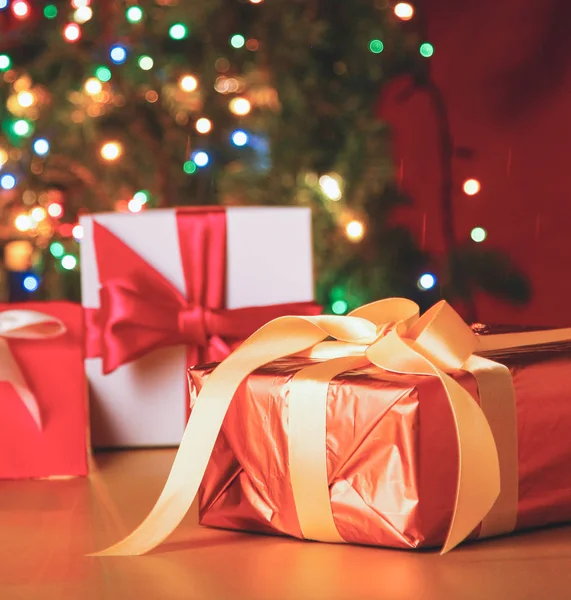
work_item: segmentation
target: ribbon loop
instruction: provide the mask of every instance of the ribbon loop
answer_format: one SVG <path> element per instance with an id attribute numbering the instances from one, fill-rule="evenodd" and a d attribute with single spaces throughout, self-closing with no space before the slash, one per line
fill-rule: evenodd
<path id="1" fill-rule="evenodd" d="M 478 339 L 469 327 L 448 303 L 441 301 L 428 310 L 406 333 L 405 337 L 414 341 L 419 352 L 444 372 L 451 373 L 460 370 L 477 347 Z"/>
<path id="2" fill-rule="evenodd" d="M 66 330 L 64 323 L 58 319 L 50 315 L 36 311 L 15 309 L 17 310 L 8 310 L 0 313 L 0 380 L 11 384 L 39 429 L 42 429 L 41 413 L 39 405 L 35 396 L 27 384 L 19 366 L 8 345 L 6 339 L 42 340 L 56 337 L 62 335 Z"/>
<path id="3" fill-rule="evenodd" d="M 58 319 L 49 315 L 37 311 L 16 309 L 4 311 L 0 314 L 0 336 L 7 338 L 20 339 L 44 339 L 56 337 L 64 333 L 66 329 L 64 324 Z"/>
<path id="4" fill-rule="evenodd" d="M 351 312 L 349 316 L 356 317 L 360 317 L 368 320 L 378 326 L 383 326 L 390 322 L 399 323 L 405 323 L 408 328 L 419 318 L 419 308 L 417 304 L 410 300 L 399 298 L 388 298 L 368 304 L 358 308 Z"/>
<path id="5" fill-rule="evenodd" d="M 138 359 L 156 349 L 186 344 L 188 364 L 221 360 L 229 354 L 232 343 L 246 338 L 266 322 L 285 314 L 317 315 L 322 309 L 312 301 L 242 309 L 223 309 L 225 273 L 224 259 L 225 219 L 223 212 L 194 211 L 176 216 L 182 231 L 178 234 L 187 287 L 186 294 L 182 294 L 172 283 L 121 240 L 97 221 L 93 222 L 93 237 L 100 280 L 100 308 L 86 309 L 87 339 L 86 358 L 102 357 L 104 374 L 109 374 L 124 365 Z"/>

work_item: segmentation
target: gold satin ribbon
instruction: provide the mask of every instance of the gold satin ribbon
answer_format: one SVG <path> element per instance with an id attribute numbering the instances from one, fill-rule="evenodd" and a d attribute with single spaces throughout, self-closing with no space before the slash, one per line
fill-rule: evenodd
<path id="1" fill-rule="evenodd" d="M 518 473 L 517 415 L 514 390 L 509 369 L 503 365 L 473 354 L 462 368 L 473 375 L 477 383 L 481 408 L 492 431 L 498 453 L 500 472 L 501 489 L 497 500 L 482 521 L 478 537 L 483 538 L 513 531 L 516 525 L 519 481 Z M 319 409 L 314 409 L 316 390 L 310 395 L 308 389 L 290 387 L 288 399 L 289 446 L 289 465 L 295 502 L 302 532 L 305 538 L 331 542 L 345 542 L 329 524 L 327 532 L 321 521 L 331 512 L 328 482 L 327 487 L 327 506 L 323 500 L 325 488 L 322 479 L 324 470 L 310 469 L 311 463 L 326 464 L 325 428 L 320 417 L 325 414 L 326 406 L 321 400 Z M 297 356 L 331 361 L 344 356 L 357 356 L 365 354 L 367 346 L 337 342 L 323 342 Z M 292 385 L 306 373 L 315 388 L 321 386 L 326 398 L 329 382 L 326 377 L 317 382 L 317 371 L 310 374 L 309 367 L 299 371 L 293 380 Z M 305 441 L 316 438 L 323 440 L 323 444 L 312 444 Z M 360 366 L 347 364 L 347 370 Z M 303 478 L 303 486 L 294 483 Z M 312 398 L 312 404 L 308 406 L 307 398 Z M 304 514 L 321 516 L 306 518 Z M 300 460 L 292 460 L 294 453 Z M 314 427 L 319 422 L 321 429 Z M 313 506 L 306 509 L 308 502 Z M 494 342 L 492 347 L 500 347 Z"/>
<path id="2" fill-rule="evenodd" d="M 304 538 L 327 542 L 344 542 L 335 525 L 331 507 L 326 456 L 326 432 L 327 398 L 330 380 L 341 373 L 370 363 L 363 354 L 362 356 L 342 356 L 301 369 L 292 379 L 289 393 L 288 410 L 288 453 L 291 482 L 298 520 Z"/>
<path id="3" fill-rule="evenodd" d="M 7 382 L 11 384 L 28 411 L 38 428 L 42 428 L 41 412 L 36 398 L 30 389 L 7 343 L 6 339 L 18 339 L 39 340 L 52 338 L 63 334 L 66 330 L 65 326 L 59 319 L 40 312 L 28 310 L 8 310 L 0 313 L 0 381 Z"/>
<path id="4" fill-rule="evenodd" d="M 139 527 L 123 540 L 96 555 L 140 555 L 159 545 L 174 531 L 194 501 L 228 408 L 239 385 L 251 373 L 265 364 L 289 355 L 325 356 L 327 360 L 301 370 L 293 379 L 289 397 L 289 455 L 291 479 L 298 516 L 304 537 L 331 542 L 343 542 L 335 526 L 331 509 L 325 457 L 327 388 L 332 378 L 346 370 L 370 363 L 378 368 L 397 373 L 437 377 L 442 383 L 454 419 L 458 445 L 458 476 L 454 512 L 443 550 L 447 552 L 466 538 L 488 514 L 494 516 L 486 532 L 513 530 L 517 513 L 517 445 L 512 434 L 505 443 L 499 442 L 504 457 L 499 461 L 493 431 L 504 433 L 502 428 L 508 418 L 515 432 L 515 407 L 509 371 L 500 364 L 473 356 L 481 342 L 447 303 L 439 302 L 420 318 L 418 306 L 409 300 L 392 298 L 361 307 L 348 316 L 281 317 L 265 325 L 249 338 L 212 372 L 197 399 L 164 489 L 151 512 Z M 475 373 L 486 408 L 494 416 L 492 428 L 478 404 L 450 375 L 462 369 Z M 499 509 L 492 508 L 500 492 L 500 471 L 508 485 L 500 497 Z M 490 337 L 486 336 L 486 349 L 494 349 Z M 525 346 L 525 338 L 519 338 L 517 344 Z M 329 336 L 337 341 L 324 342 Z"/>
<path id="5" fill-rule="evenodd" d="M 418 308 L 413 302 L 396 299 L 390 299 L 363 307 L 353 312 L 353 316 L 363 315 L 378 327 L 393 324 L 393 329 L 370 345 L 364 347 L 364 355 L 370 363 L 384 370 L 405 374 L 435 376 L 441 380 L 454 418 L 459 450 L 459 474 L 453 518 L 442 552 L 449 551 L 471 533 L 490 509 L 499 494 L 499 468 L 493 437 L 486 418 L 470 394 L 450 377 L 445 372 L 455 372 L 464 366 L 477 345 L 477 338 L 449 305 L 440 302 L 418 320 Z M 336 358 L 302 369 L 294 378 L 290 388 L 288 405 L 290 473 L 295 504 L 301 530 L 305 538 L 321 541 L 344 542 L 335 526 L 331 512 L 326 465 L 326 429 L 325 420 L 328 383 L 336 375 L 351 368 L 351 359 Z M 512 511 L 517 513 L 517 501 Z M 351 352 L 357 353 L 356 348 L 351 348 Z M 508 374 L 508 385 L 512 381 Z M 515 464 L 517 473 L 517 455 Z"/>

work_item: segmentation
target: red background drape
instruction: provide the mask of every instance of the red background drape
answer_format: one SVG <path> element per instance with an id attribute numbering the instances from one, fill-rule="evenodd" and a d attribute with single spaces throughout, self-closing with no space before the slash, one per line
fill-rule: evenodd
<path id="1" fill-rule="evenodd" d="M 571 4 L 568 0 L 424 0 L 423 5 L 429 39 L 435 47 L 432 63 L 432 77 L 443 91 L 448 107 L 452 132 L 456 146 L 473 148 L 475 155 L 469 159 L 454 158 L 454 179 L 455 229 L 458 239 L 467 239 L 473 226 L 482 226 L 488 231 L 488 239 L 483 243 L 506 250 L 528 274 L 534 287 L 533 301 L 524 308 L 517 308 L 486 297 L 477 298 L 480 320 L 487 322 L 520 323 L 543 325 L 571 325 L 571 309 L 568 304 L 571 289 L 571 45 L 569 38 Z M 442 251 L 441 219 L 439 201 L 440 172 L 436 120 L 428 100 L 420 91 L 404 102 L 398 103 L 397 95 L 404 82 L 396 80 L 386 89 L 379 107 L 380 115 L 392 124 L 396 166 L 404 188 L 412 197 L 415 205 L 400 216 L 428 249 L 437 253 Z M 477 196 L 468 197 L 461 191 L 462 182 L 471 176 L 480 180 L 483 188 Z"/>

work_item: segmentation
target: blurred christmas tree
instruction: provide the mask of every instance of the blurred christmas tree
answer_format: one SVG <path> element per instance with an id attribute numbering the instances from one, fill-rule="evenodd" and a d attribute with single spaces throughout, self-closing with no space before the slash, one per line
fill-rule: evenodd
<path id="1" fill-rule="evenodd" d="M 370 0 L 162 0 L 134 2 L 74 0 L 45 4 L 28 0 L 0 0 L 0 115 L 2 126 L 0 137 L 0 203 L 4 264 L 15 284 L 41 298 L 78 297 L 77 244 L 83 234 L 76 221 L 82 212 L 142 210 L 188 204 L 293 204 L 310 206 L 314 212 L 318 300 L 338 314 L 369 300 L 392 295 L 411 296 L 424 305 L 432 303 L 443 292 L 428 270 L 437 268 L 406 231 L 389 223 L 392 210 L 407 200 L 394 185 L 387 126 L 373 116 L 381 85 L 397 73 L 411 72 L 419 84 L 428 80 L 430 48 L 405 22 L 411 15 L 381 2 Z M 504 266 L 521 285 L 522 279 L 507 262 Z M 463 297 L 470 297 L 473 285 L 464 283 Z M 465 270 L 465 265 L 450 278 L 456 280 Z M 446 293 L 453 297 L 456 289 L 449 287 Z M 513 296 L 513 285 L 503 295 Z"/>

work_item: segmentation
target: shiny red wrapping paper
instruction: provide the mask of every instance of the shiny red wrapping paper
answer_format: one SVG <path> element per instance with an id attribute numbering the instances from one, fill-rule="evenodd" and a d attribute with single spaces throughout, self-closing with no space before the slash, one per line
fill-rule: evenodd
<path id="1" fill-rule="evenodd" d="M 442 546 L 451 522 L 457 480 L 458 452 L 453 421 L 441 384 L 436 378 L 379 373 L 378 369 L 366 368 L 336 377 L 329 386 L 327 418 L 327 463 L 333 516 L 339 533 L 347 542 L 401 548 Z M 292 375 L 310 363 L 310 359 L 288 357 L 251 374 L 239 388 L 226 417 L 199 493 L 200 523 L 209 526 L 302 538 L 296 514 L 288 468 L 288 391 Z M 489 357 L 509 367 L 513 377 L 517 408 L 519 498 L 516 530 L 571 520 L 571 347 L 559 346 L 529 353 L 515 352 Z M 215 365 L 190 369 L 191 395 L 193 401 Z M 454 378 L 478 400 L 476 381 L 471 374 L 462 372 Z"/>
<path id="2" fill-rule="evenodd" d="M 5 382 L 0 382 L 0 479 L 44 478 L 54 476 L 82 476 L 87 474 L 88 466 L 87 452 L 88 436 L 87 393 L 83 362 L 83 346 L 84 327 L 82 306 L 67 302 L 25 303 L 0 305 L 0 311 L 16 309 L 38 311 L 61 320 L 67 329 L 62 335 L 51 339 L 8 339 L 10 350 L 21 370 L 27 384 L 37 399 L 42 420 L 42 430 L 37 426 L 13 387 Z"/>

